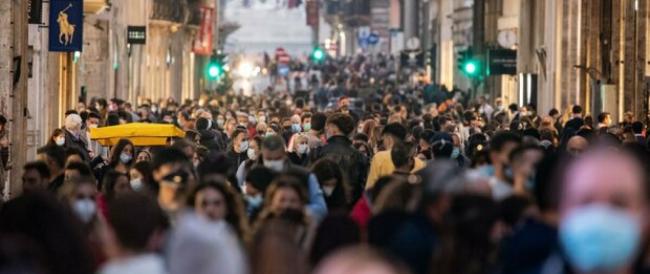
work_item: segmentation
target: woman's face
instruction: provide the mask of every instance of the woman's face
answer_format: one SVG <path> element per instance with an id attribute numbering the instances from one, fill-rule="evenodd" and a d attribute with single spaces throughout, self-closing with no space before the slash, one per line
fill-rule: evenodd
<path id="1" fill-rule="evenodd" d="M 92 184 L 88 184 L 84 183 L 85 184 L 79 184 L 75 192 L 75 197 L 71 198 L 75 200 L 84 199 L 90 199 L 94 201 L 96 196 L 97 191 L 95 187 L 94 188 Z"/>
<path id="2" fill-rule="evenodd" d="M 219 191 L 213 188 L 205 188 L 197 193 L 195 201 L 194 207 L 196 211 L 199 215 L 204 217 L 211 221 L 216 221 L 221 220 L 225 218 L 227 213 L 227 206 L 224 195 Z"/>
<path id="3" fill-rule="evenodd" d="M 133 168 L 129 170 L 129 172 L 131 180 L 139 179 L 143 177 L 143 176 L 137 169 Z"/>
<path id="4" fill-rule="evenodd" d="M 288 187 L 282 187 L 277 189 L 271 200 L 270 209 L 274 212 L 281 212 L 288 209 L 302 210 L 303 205 L 300 198 L 298 193 L 292 188 Z"/>
<path id="5" fill-rule="evenodd" d="M 152 160 L 151 159 L 148 153 L 147 153 L 143 151 L 139 153 L 138 153 L 137 157 L 136 162 L 140 162 L 144 161 L 148 162 Z"/>
<path id="6" fill-rule="evenodd" d="M 122 153 L 127 154 L 133 156 L 133 153 L 134 149 L 132 145 L 127 145 L 127 147 L 126 145 L 122 151 Z"/>

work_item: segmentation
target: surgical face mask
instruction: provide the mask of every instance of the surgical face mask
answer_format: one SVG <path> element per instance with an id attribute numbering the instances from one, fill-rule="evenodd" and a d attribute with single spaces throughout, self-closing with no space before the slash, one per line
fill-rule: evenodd
<path id="1" fill-rule="evenodd" d="M 291 131 L 295 133 L 297 133 L 301 132 L 302 128 L 301 128 L 300 124 L 292 124 L 291 127 Z"/>
<path id="2" fill-rule="evenodd" d="M 133 190 L 137 191 L 141 190 L 143 185 L 142 178 L 135 178 L 137 179 L 132 179 L 130 180 L 130 184 Z"/>
<path id="3" fill-rule="evenodd" d="M 224 123 L 224 120 L 222 119 L 217 119 L 217 124 L 219 127 L 223 127 Z"/>
<path id="4" fill-rule="evenodd" d="M 264 166 L 276 172 L 281 172 L 284 168 L 284 160 L 264 160 Z"/>
<path id="5" fill-rule="evenodd" d="M 304 154 L 308 153 L 309 148 L 307 144 L 299 144 L 297 150 L 298 154 Z"/>
<path id="6" fill-rule="evenodd" d="M 123 164 L 127 164 L 132 160 L 132 156 L 129 154 L 125 153 L 121 153 L 120 156 L 120 160 Z"/>
<path id="7" fill-rule="evenodd" d="M 460 148 L 456 147 L 454 147 L 452 151 L 451 158 L 453 159 L 457 159 L 460 155 Z"/>
<path id="8" fill-rule="evenodd" d="M 257 122 L 256 118 L 253 116 L 249 116 L 249 123 L 252 124 L 256 124 Z"/>
<path id="9" fill-rule="evenodd" d="M 96 213 L 96 206 L 95 201 L 94 201 L 90 199 L 79 199 L 74 202 L 73 207 L 74 211 L 81 220 L 85 223 L 86 223 L 90 222 Z"/>
<path id="10" fill-rule="evenodd" d="M 303 123 L 303 128 L 305 132 L 310 131 L 311 129 L 311 124 L 309 123 L 305 123 L 304 125 Z"/>
<path id="11" fill-rule="evenodd" d="M 242 141 L 244 142 L 241 142 L 239 148 L 241 153 L 242 152 L 243 152 L 247 150 L 248 148 L 248 142 L 246 141 Z"/>
<path id="12" fill-rule="evenodd" d="M 93 124 L 89 124 L 88 127 L 89 128 L 98 128 L 98 124 L 91 123 Z"/>
<path id="13" fill-rule="evenodd" d="M 335 188 L 335 186 L 323 186 L 322 188 L 323 192 L 327 197 L 331 196 Z"/>
<path id="14" fill-rule="evenodd" d="M 260 116 L 256 119 L 261 123 L 265 123 L 266 121 L 266 117 L 264 116 Z"/>
<path id="15" fill-rule="evenodd" d="M 257 155 L 254 149 L 250 148 L 248 148 L 247 153 L 248 158 L 252 160 L 256 160 L 257 156 Z"/>
<path id="16" fill-rule="evenodd" d="M 275 132 L 271 131 L 267 131 L 269 132 L 266 132 L 265 137 L 268 137 L 276 135 Z"/>
<path id="17" fill-rule="evenodd" d="M 258 194 L 259 195 L 245 195 L 244 198 L 249 206 L 253 208 L 259 208 L 262 206 L 263 200 L 262 195 Z"/>
<path id="18" fill-rule="evenodd" d="M 560 243 L 571 265 L 581 272 L 593 273 L 598 272 L 610 272 L 615 271 L 629 264 L 636 256 L 640 245 L 641 237 L 640 220 L 627 212 L 604 204 L 594 204 L 575 209 L 560 222 L 559 231 Z"/>
<path id="19" fill-rule="evenodd" d="M 59 146 L 63 146 L 65 143 L 65 138 L 63 137 L 57 137 L 55 140 L 56 145 Z"/>

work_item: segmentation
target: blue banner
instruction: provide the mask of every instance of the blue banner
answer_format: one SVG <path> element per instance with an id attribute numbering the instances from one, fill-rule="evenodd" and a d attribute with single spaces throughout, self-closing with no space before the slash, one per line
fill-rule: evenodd
<path id="1" fill-rule="evenodd" d="M 56 52 L 67 52 L 82 51 L 83 17 L 83 0 L 50 0 L 49 31 L 49 51 Z"/>

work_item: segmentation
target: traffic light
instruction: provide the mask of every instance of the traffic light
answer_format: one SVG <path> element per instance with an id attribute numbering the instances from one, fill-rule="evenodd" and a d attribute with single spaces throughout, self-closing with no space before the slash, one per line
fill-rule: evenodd
<path id="1" fill-rule="evenodd" d="M 479 78 L 483 75 L 483 71 L 482 64 L 479 57 L 475 56 L 471 47 L 466 50 L 460 51 L 458 61 L 458 67 L 460 71 L 470 78 Z"/>
<path id="2" fill-rule="evenodd" d="M 222 75 L 223 75 L 224 71 L 224 61 L 225 55 L 217 54 L 213 54 L 211 57 L 206 70 L 207 75 L 209 80 L 219 80 Z"/>
<path id="3" fill-rule="evenodd" d="M 325 52 L 322 48 L 316 46 L 312 52 L 311 57 L 312 61 L 319 63 L 323 61 L 326 57 L 326 53 Z"/>

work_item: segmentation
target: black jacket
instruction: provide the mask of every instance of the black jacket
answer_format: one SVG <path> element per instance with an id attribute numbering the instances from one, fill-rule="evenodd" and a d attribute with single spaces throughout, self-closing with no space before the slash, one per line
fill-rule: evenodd
<path id="1" fill-rule="evenodd" d="M 81 152 L 83 160 L 86 162 L 91 160 L 89 154 L 86 142 L 82 139 L 84 138 L 77 138 L 71 133 L 68 130 L 64 129 L 65 139 L 64 149 L 71 148 L 75 148 L 79 150 Z"/>
<path id="2" fill-rule="evenodd" d="M 218 131 L 212 130 L 199 130 L 200 139 L 199 144 L 205 147 L 211 151 L 224 151 L 226 146 L 224 140 L 222 136 Z"/>
<path id="3" fill-rule="evenodd" d="M 300 166 L 305 167 L 309 166 L 310 162 L 310 158 L 309 155 L 305 155 L 301 158 L 297 153 L 298 152 L 291 152 L 287 154 L 290 161 L 292 164 Z"/>
<path id="4" fill-rule="evenodd" d="M 336 162 L 342 170 L 344 176 L 344 181 L 350 188 L 352 196 L 352 201 L 358 200 L 361 196 L 365 187 L 365 184 L 368 172 L 368 159 L 353 147 L 351 141 L 347 137 L 341 136 L 334 136 L 327 139 L 327 144 L 314 150 L 312 154 L 312 163 L 319 159 L 326 158 Z"/>

